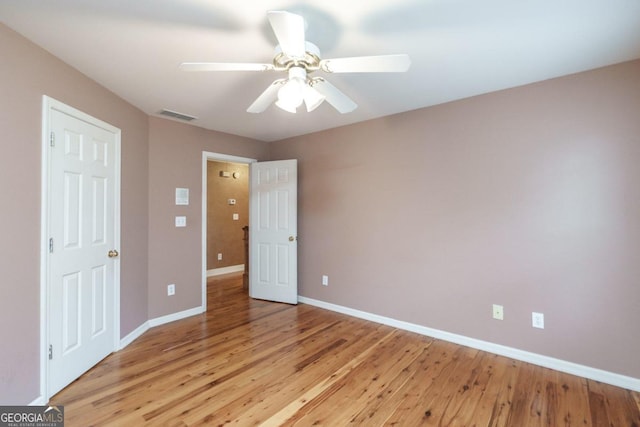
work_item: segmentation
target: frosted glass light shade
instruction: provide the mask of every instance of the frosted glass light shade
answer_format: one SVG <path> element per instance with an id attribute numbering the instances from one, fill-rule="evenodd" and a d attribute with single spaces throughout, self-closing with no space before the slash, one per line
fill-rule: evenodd
<path id="1" fill-rule="evenodd" d="M 287 82 L 278 91 L 278 99 L 276 105 L 286 111 L 295 113 L 297 108 L 301 105 L 305 98 L 304 91 L 307 84 L 307 74 L 305 68 L 298 66 L 293 66 L 288 71 L 289 77 Z"/>
<path id="2" fill-rule="evenodd" d="M 304 85 L 303 92 L 304 101 L 308 112 L 310 112 L 314 110 L 325 100 L 325 96 L 320 93 L 312 87 L 308 83 Z"/>
<path id="3" fill-rule="evenodd" d="M 304 82 L 297 79 L 291 79 L 278 90 L 278 100 L 275 104 L 286 111 L 295 113 L 297 108 L 301 105 L 304 99 L 303 96 L 303 92 Z"/>

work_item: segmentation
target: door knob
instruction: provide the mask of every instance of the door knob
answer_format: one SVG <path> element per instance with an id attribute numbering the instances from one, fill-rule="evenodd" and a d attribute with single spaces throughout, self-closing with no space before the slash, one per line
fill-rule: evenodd
<path id="1" fill-rule="evenodd" d="M 296 239 L 295 238 L 294 236 L 289 236 L 289 241 L 292 242 Z"/>
<path id="2" fill-rule="evenodd" d="M 119 256 L 119 252 L 116 250 L 111 250 L 108 252 L 108 256 L 111 258 L 114 258 Z"/>

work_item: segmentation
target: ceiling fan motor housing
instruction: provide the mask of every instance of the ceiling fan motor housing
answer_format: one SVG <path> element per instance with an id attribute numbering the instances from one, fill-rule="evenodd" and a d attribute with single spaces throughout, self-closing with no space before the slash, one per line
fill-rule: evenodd
<path id="1" fill-rule="evenodd" d="M 274 66 L 278 69 L 290 70 L 293 67 L 303 67 L 308 72 L 312 72 L 320 69 L 320 49 L 313 43 L 305 41 L 305 54 L 301 57 L 292 57 L 283 52 L 280 45 L 276 46 L 273 62 Z"/>

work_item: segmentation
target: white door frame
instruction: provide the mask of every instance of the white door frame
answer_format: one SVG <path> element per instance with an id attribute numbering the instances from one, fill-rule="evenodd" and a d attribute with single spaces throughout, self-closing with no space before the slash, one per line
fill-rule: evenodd
<path id="1" fill-rule="evenodd" d="M 49 149 L 49 137 L 51 130 L 51 124 L 50 111 L 57 110 L 115 134 L 115 140 L 114 227 L 114 248 L 120 248 L 120 210 L 121 188 L 120 182 L 121 170 L 121 130 L 111 125 L 52 98 L 44 95 L 43 99 L 42 114 L 41 179 L 41 228 L 40 263 L 40 396 L 32 403 L 44 405 L 48 402 L 51 396 L 48 395 L 48 353 L 49 333 L 48 323 L 49 269 L 48 244 L 50 235 L 49 224 L 49 192 L 50 186 Z M 120 262 L 114 262 L 114 324 L 112 325 L 114 333 L 113 351 L 117 351 L 120 338 Z"/>
<path id="2" fill-rule="evenodd" d="M 202 194 L 201 198 L 202 202 L 202 273 L 201 285 L 202 289 L 202 295 L 201 306 L 202 312 L 206 312 L 207 308 L 207 195 L 208 197 L 207 188 L 208 181 L 207 176 L 207 169 L 208 161 L 216 161 L 237 163 L 244 164 L 250 164 L 258 161 L 255 159 L 211 152 L 203 151 L 202 156 Z"/>

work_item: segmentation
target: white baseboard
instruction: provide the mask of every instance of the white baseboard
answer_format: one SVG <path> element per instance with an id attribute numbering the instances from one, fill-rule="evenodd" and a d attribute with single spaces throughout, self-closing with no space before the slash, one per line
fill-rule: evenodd
<path id="1" fill-rule="evenodd" d="M 148 322 L 150 327 L 153 327 L 172 322 L 203 313 L 205 309 L 201 306 L 175 313 L 148 320 Z"/>
<path id="2" fill-rule="evenodd" d="M 243 272 L 244 270 L 244 264 L 239 264 L 241 265 L 237 265 L 213 269 L 207 271 L 207 277 L 211 277 L 221 275 L 238 272 Z"/>
<path id="3" fill-rule="evenodd" d="M 439 330 L 374 314 L 305 297 L 299 296 L 297 301 L 310 305 L 401 329 L 438 339 L 522 361 L 574 375 L 635 391 L 640 391 L 640 379 L 622 375 L 550 357 L 497 344 Z"/>
<path id="4" fill-rule="evenodd" d="M 196 307 L 194 308 L 171 314 L 148 320 L 141 325 L 121 340 L 119 350 L 123 349 L 142 335 L 151 328 L 157 326 L 203 313 L 204 309 L 201 307 Z"/>
<path id="5" fill-rule="evenodd" d="M 149 321 L 146 321 L 136 329 L 120 340 L 120 344 L 118 350 L 120 350 L 124 348 L 130 344 L 136 339 L 146 332 L 150 327 Z"/>

